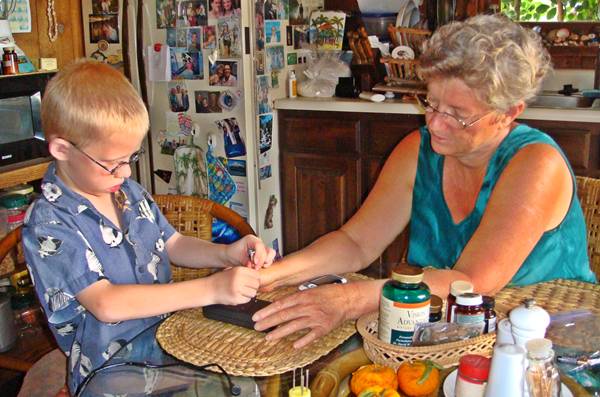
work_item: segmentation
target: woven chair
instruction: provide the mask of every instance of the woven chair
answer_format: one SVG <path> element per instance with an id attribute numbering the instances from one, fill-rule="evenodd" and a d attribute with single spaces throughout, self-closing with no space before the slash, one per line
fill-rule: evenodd
<path id="1" fill-rule="evenodd" d="M 586 177 L 576 176 L 577 186 L 577 192 L 583 211 L 587 228 L 588 248 L 588 252 L 591 268 L 600 280 L 600 179 Z"/>
<path id="2" fill-rule="evenodd" d="M 209 200 L 191 196 L 175 195 L 154 195 L 153 197 L 158 207 L 173 227 L 183 235 L 195 237 L 210 241 L 212 236 L 212 222 L 214 217 L 225 222 L 236 230 L 242 237 L 249 234 L 256 234 L 250 225 L 238 214 L 234 211 L 220 204 Z M 171 264 L 172 275 L 175 282 L 192 279 L 205 276 L 211 274 L 214 269 L 195 269 L 183 267 Z"/>
<path id="3" fill-rule="evenodd" d="M 50 397 L 59 396 L 66 382 L 67 359 L 63 352 L 56 348 L 42 356 L 39 360 L 32 364 L 24 360 L 16 359 L 5 357 L 0 357 L 0 367 L 26 373 L 23 383 L 19 392 L 19 397 L 30 396 Z M 15 266 L 18 270 L 24 266 L 24 260 L 22 254 L 22 248 L 20 243 L 22 238 L 22 227 L 18 227 L 5 236 L 0 242 L 0 263 L 7 257 L 12 256 L 15 262 Z"/>

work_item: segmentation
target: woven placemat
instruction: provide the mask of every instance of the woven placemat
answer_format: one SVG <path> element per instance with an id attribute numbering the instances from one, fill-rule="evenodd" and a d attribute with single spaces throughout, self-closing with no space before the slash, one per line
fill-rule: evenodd
<path id="1" fill-rule="evenodd" d="M 600 314 L 600 285 L 571 280 L 558 279 L 548 282 L 521 287 L 515 287 L 505 288 L 498 293 L 495 298 L 496 302 L 496 311 L 501 317 L 505 317 L 510 310 L 522 303 L 522 301 L 529 298 L 533 298 L 538 306 L 542 307 L 550 313 L 554 313 L 577 309 L 588 309 L 596 314 Z"/>
<path id="2" fill-rule="evenodd" d="M 307 331 L 297 332 L 277 341 L 267 342 L 264 333 L 205 318 L 202 313 L 202 308 L 179 311 L 172 315 L 159 326 L 156 337 L 160 345 L 165 351 L 179 359 L 195 365 L 203 365 L 216 362 L 231 375 L 240 376 L 269 376 L 286 372 L 296 368 L 306 366 L 334 349 L 356 332 L 354 320 L 349 320 L 331 332 L 301 349 L 294 349 L 293 342 L 307 333 Z M 294 286 L 258 295 L 260 299 L 271 301 L 298 291 Z M 359 274 L 346 274 L 349 281 L 364 280 L 369 278 Z"/>

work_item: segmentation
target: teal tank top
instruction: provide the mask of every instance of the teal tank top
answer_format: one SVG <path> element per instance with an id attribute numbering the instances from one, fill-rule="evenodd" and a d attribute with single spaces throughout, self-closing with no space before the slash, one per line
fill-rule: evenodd
<path id="1" fill-rule="evenodd" d="M 515 154 L 522 148 L 533 143 L 546 143 L 556 148 L 566 160 L 566 156 L 551 137 L 538 130 L 521 123 L 504 139 L 490 160 L 481 189 L 472 212 L 458 224 L 454 223 L 444 197 L 442 188 L 443 158 L 432 150 L 430 143 L 430 134 L 425 126 L 420 128 L 421 138 L 417 170 L 413 193 L 408 258 L 409 262 L 423 267 L 430 266 L 441 269 L 452 269 L 480 222 L 492 191 L 503 170 Z M 596 277 L 590 268 L 588 260 L 585 222 L 580 204 L 575 193 L 576 186 L 573 171 L 568 165 L 573 177 L 574 192 L 569 209 L 564 219 L 555 229 L 545 232 L 539 241 L 508 285 L 527 285 L 559 278 L 572 279 L 589 282 L 596 282 Z"/>

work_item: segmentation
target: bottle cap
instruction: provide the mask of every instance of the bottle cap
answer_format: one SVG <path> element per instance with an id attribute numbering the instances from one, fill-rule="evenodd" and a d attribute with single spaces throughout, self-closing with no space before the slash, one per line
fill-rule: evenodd
<path id="1" fill-rule="evenodd" d="M 552 349 L 553 345 L 551 340 L 546 338 L 535 338 L 537 339 L 532 339 L 526 342 L 527 353 L 530 358 L 537 359 L 543 359 L 551 357 L 554 354 Z"/>
<path id="2" fill-rule="evenodd" d="M 481 305 L 482 303 L 482 297 L 480 294 L 474 293 L 463 293 L 456 297 L 456 302 L 458 305 L 467 306 L 472 306 Z"/>
<path id="3" fill-rule="evenodd" d="M 489 358 L 479 355 L 472 354 L 468 354 L 461 357 L 459 361 L 458 373 L 460 377 L 461 376 L 469 378 L 476 381 L 483 382 L 487 381 L 489 373 L 491 360 Z"/>
<path id="4" fill-rule="evenodd" d="M 493 309 L 495 306 L 495 298 L 491 296 L 484 296 L 482 297 L 483 303 L 483 307 L 486 309 Z"/>
<path id="5" fill-rule="evenodd" d="M 452 282 L 450 286 L 450 294 L 454 296 L 454 297 L 458 297 L 460 294 L 473 292 L 474 288 L 473 286 L 470 282 L 462 280 L 458 280 L 453 282 Z"/>
<path id="6" fill-rule="evenodd" d="M 416 266 L 412 266 L 407 264 L 400 264 L 393 269 L 392 274 L 392 279 L 403 283 L 416 284 L 420 283 L 423 278 L 423 272 L 422 268 Z"/>
<path id="7" fill-rule="evenodd" d="M 437 313 L 441 312 L 443 302 L 441 298 L 439 296 L 435 295 L 432 294 L 430 298 L 430 313 Z"/>
<path id="8" fill-rule="evenodd" d="M 0 198 L 0 206 L 9 209 L 19 208 L 28 204 L 27 196 L 22 195 L 18 194 L 9 194 Z"/>

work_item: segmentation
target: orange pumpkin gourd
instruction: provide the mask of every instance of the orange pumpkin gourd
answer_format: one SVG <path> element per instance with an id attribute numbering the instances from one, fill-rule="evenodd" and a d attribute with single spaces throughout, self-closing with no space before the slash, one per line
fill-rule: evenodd
<path id="1" fill-rule="evenodd" d="M 392 368 L 376 364 L 371 364 L 369 365 L 362 366 L 352 374 L 350 385 L 351 391 L 357 396 L 365 389 L 371 386 L 379 386 L 385 389 L 389 389 L 396 390 L 398 386 L 398 380 L 395 372 Z"/>
<path id="2" fill-rule="evenodd" d="M 436 364 L 429 360 L 417 360 L 413 361 L 405 361 L 398 369 L 397 374 L 400 391 L 410 397 L 419 397 L 426 396 L 432 393 L 438 388 L 440 381 L 440 372 Z"/>

